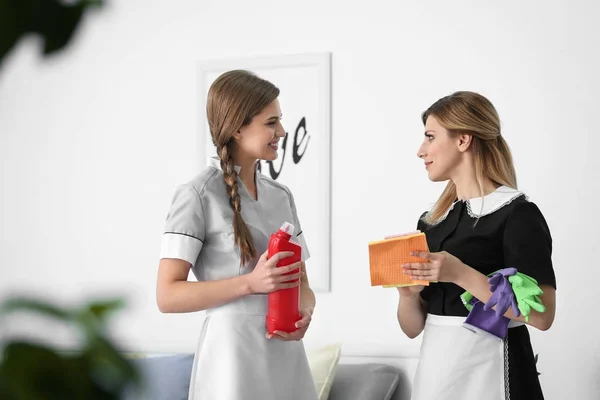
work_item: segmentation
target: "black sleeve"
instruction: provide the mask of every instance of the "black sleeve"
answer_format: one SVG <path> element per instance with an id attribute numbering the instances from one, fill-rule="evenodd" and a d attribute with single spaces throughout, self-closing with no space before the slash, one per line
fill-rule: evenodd
<path id="1" fill-rule="evenodd" d="M 504 234 L 503 242 L 505 267 L 514 267 L 519 271 L 532 277 L 537 280 L 539 284 L 549 285 L 556 289 L 556 280 L 552 260 L 552 240 L 549 228 L 543 215 L 535 203 L 527 201 L 516 203 L 508 219 Z"/>
<path id="2" fill-rule="evenodd" d="M 431 296 L 432 287 L 430 284 L 429 286 L 425 286 L 423 290 L 420 293 L 420 295 L 423 300 L 428 302 Z M 423 219 L 427 213 L 428 212 L 424 212 L 420 217 L 417 224 L 417 230 L 421 230 L 419 231 L 424 232 L 426 231 L 426 225 L 427 225 Z"/>

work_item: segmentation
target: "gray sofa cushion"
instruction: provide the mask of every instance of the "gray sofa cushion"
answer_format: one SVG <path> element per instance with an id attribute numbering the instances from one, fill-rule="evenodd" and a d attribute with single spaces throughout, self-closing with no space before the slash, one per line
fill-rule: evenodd
<path id="1" fill-rule="evenodd" d="M 187 400 L 193 363 L 194 354 L 179 354 L 175 355 L 141 358 L 132 360 L 133 365 L 138 368 L 143 380 L 143 387 L 141 391 L 129 390 L 124 400 Z"/>
<path id="2" fill-rule="evenodd" d="M 400 378 L 400 371 L 390 365 L 371 363 L 366 363 L 362 364 L 339 364 L 337 370 L 329 397 L 329 400 L 388 400 L 392 399 L 397 389 Z"/>
<path id="3" fill-rule="evenodd" d="M 189 385 L 194 355 L 190 354 L 174 355 L 136 359 L 131 360 L 138 369 L 144 380 L 142 392 L 130 390 L 125 396 L 125 400 L 187 400 Z M 338 364 L 337 369 L 328 400 L 393 400 L 401 378 L 400 371 L 390 365 L 371 363 L 363 364 Z"/>

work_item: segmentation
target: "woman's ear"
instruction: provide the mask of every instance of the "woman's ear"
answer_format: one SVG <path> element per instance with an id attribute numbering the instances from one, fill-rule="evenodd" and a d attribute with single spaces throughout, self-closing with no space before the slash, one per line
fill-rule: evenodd
<path id="1" fill-rule="evenodd" d="M 460 152 L 464 152 L 467 151 L 471 144 L 473 139 L 472 135 L 468 134 L 462 134 L 462 133 L 458 135 L 458 148 Z"/>
<path id="2" fill-rule="evenodd" d="M 233 135 L 232 135 L 235 140 L 240 140 L 242 136 L 241 131 L 242 130 L 239 130 L 235 132 L 234 131 Z"/>

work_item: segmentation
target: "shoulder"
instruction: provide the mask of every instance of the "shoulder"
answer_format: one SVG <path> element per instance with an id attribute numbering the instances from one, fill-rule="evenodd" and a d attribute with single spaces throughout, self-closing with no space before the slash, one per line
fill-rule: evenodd
<path id="1" fill-rule="evenodd" d="M 420 215 L 420 216 L 417 222 L 417 230 L 424 231 L 428 229 L 431 225 L 427 222 L 426 218 L 428 213 L 429 213 L 429 210 L 425 211 Z"/>
<path id="2" fill-rule="evenodd" d="M 212 167 L 208 167 L 188 181 L 180 185 L 178 189 L 184 191 L 195 191 L 200 198 L 208 191 L 209 192 L 215 189 L 215 187 L 221 185 L 223 180 L 221 171 L 216 168 Z"/>
<path id="3" fill-rule="evenodd" d="M 279 191 L 287 196 L 291 199 L 293 200 L 293 196 L 290 189 L 285 185 L 280 182 L 274 180 L 266 175 L 262 174 L 263 173 L 258 173 L 257 175 L 261 181 L 267 185 L 268 185 L 277 191 Z"/>
<path id="4" fill-rule="evenodd" d="M 535 222 L 540 222 L 544 224 L 546 223 L 545 218 L 541 210 L 537 204 L 529 199 L 525 194 L 516 199 L 510 204 L 506 206 L 508 213 L 509 221 L 520 225 Z"/>
<path id="5" fill-rule="evenodd" d="M 174 204 L 181 204 L 186 203 L 195 207 L 203 202 L 203 198 L 210 195 L 215 192 L 219 183 L 223 181 L 222 178 L 218 180 L 220 171 L 213 167 L 208 167 L 186 182 L 177 185 L 174 191 L 172 202 Z"/>
<path id="6" fill-rule="evenodd" d="M 444 213 L 441 217 L 434 221 L 430 219 L 430 215 L 434 208 L 435 204 L 421 214 L 418 220 L 418 225 L 417 229 L 422 230 L 429 229 L 443 224 L 446 220 L 450 213 L 454 210 L 455 206 L 459 201 L 454 201 Z"/>
<path id="7" fill-rule="evenodd" d="M 527 195 L 523 193 L 523 195 L 517 198 L 508 205 L 507 204 L 507 208 L 511 211 L 511 215 L 514 213 L 526 213 L 530 212 L 541 213 L 541 211 L 535 202 L 530 199 Z"/>
<path id="8" fill-rule="evenodd" d="M 529 247 L 534 246 L 534 242 L 542 243 L 544 237 L 548 243 L 552 243 L 552 238 L 551 231 L 546 219 L 537 204 L 530 200 L 528 196 L 522 195 L 503 208 L 502 217 L 505 237 L 511 242 L 518 241 L 527 242 Z"/>

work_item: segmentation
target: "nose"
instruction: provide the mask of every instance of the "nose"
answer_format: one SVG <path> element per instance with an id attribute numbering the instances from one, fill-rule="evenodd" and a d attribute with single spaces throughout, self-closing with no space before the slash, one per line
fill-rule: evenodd
<path id="1" fill-rule="evenodd" d="M 426 155 L 425 146 L 423 143 L 419 148 L 417 153 L 417 157 L 420 158 L 424 158 Z"/>
<path id="2" fill-rule="evenodd" d="M 275 133 L 276 137 L 284 137 L 286 134 L 285 130 L 280 121 L 278 125 L 278 129 L 275 130 Z"/>

